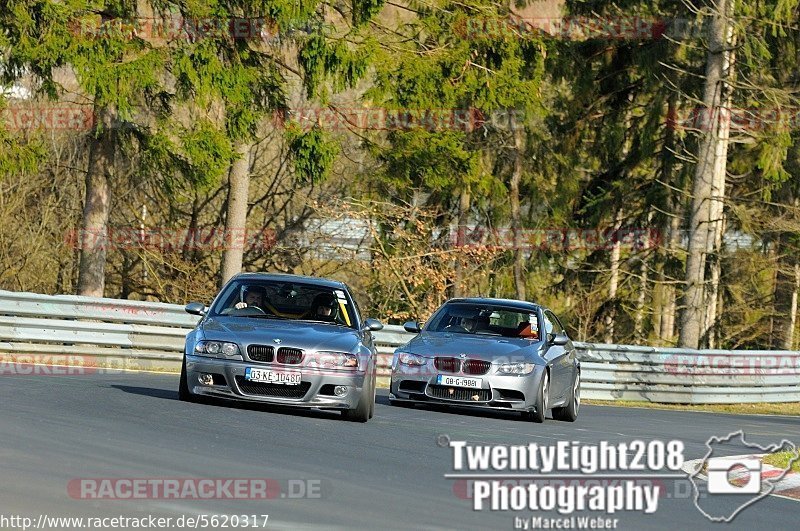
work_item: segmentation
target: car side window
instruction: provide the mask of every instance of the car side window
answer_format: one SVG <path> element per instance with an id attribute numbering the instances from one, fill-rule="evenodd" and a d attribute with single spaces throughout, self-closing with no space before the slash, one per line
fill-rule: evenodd
<path id="1" fill-rule="evenodd" d="M 360 323 L 364 323 L 364 316 L 360 309 L 360 307 L 357 301 L 357 300 L 353 294 L 352 291 L 349 291 L 357 317 Z"/>
<path id="2" fill-rule="evenodd" d="M 559 318 L 550 310 L 546 310 L 545 314 L 548 319 L 553 323 L 557 332 L 562 332 L 566 333 L 566 330 Z"/>
<path id="3" fill-rule="evenodd" d="M 545 333 L 548 334 L 554 333 L 554 325 L 551 316 L 552 314 L 546 309 L 543 313 L 544 315 Z"/>

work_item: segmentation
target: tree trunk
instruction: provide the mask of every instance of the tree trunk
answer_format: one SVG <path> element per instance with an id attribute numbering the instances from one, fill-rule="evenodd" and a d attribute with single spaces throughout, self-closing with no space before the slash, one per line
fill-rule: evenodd
<path id="1" fill-rule="evenodd" d="M 95 107 L 95 116 L 98 121 L 90 141 L 88 166 L 85 180 L 86 186 L 80 241 L 80 256 L 77 295 L 100 297 L 104 296 L 105 280 L 105 270 L 108 241 L 108 226 L 111 197 L 110 182 L 113 177 L 115 148 L 114 133 L 115 111 L 112 107 L 100 108 Z"/>
<path id="2" fill-rule="evenodd" d="M 518 129 L 514 131 L 514 162 L 512 175 L 510 181 L 509 194 L 511 213 L 511 227 L 512 231 L 514 260 L 513 265 L 513 273 L 516 296 L 519 300 L 527 300 L 525 280 L 524 261 L 524 251 L 522 244 L 520 202 L 520 186 L 523 170 L 522 158 L 523 154 L 523 146 L 522 131 Z"/>
<path id="3" fill-rule="evenodd" d="M 715 235 L 712 231 L 712 212 L 715 203 L 722 200 L 719 190 L 724 194 L 724 175 L 726 168 L 728 141 L 726 132 L 729 128 L 730 112 L 721 112 L 721 106 L 724 100 L 725 82 L 731 74 L 730 55 L 731 25 L 728 18 L 733 14 L 733 0 L 714 0 L 715 12 L 710 20 L 703 104 L 706 115 L 702 125 L 707 129 L 700 143 L 699 154 L 694 174 L 689 229 L 690 233 L 689 240 L 679 344 L 685 348 L 699 348 L 705 322 L 705 280 L 706 256 L 709 248 L 715 244 Z"/>
<path id="4" fill-rule="evenodd" d="M 229 279 L 242 270 L 243 256 L 246 240 L 246 227 L 249 187 L 250 173 L 250 144 L 245 141 L 236 146 L 237 157 L 231 165 L 229 172 L 229 184 L 226 213 L 225 228 L 225 244 L 221 272 L 221 285 L 225 284 Z"/>
<path id="5" fill-rule="evenodd" d="M 647 257 L 651 242 L 647 236 L 640 254 L 640 289 L 637 297 L 636 310 L 634 322 L 634 337 L 636 341 L 642 341 L 644 338 L 643 328 L 644 318 L 644 311 L 648 288 L 648 264 Z M 652 211 L 647 216 L 647 224 L 649 228 L 652 218 Z"/>
<path id="6" fill-rule="evenodd" d="M 661 330 L 663 318 L 665 290 L 666 286 L 664 282 L 665 277 L 664 270 L 664 264 L 663 260 L 659 258 L 656 262 L 655 267 L 655 279 L 653 289 L 652 303 L 653 313 L 651 328 L 656 340 L 660 338 L 658 335 Z"/>
<path id="7" fill-rule="evenodd" d="M 468 187 L 464 186 L 459 193 L 459 200 L 457 224 L 456 246 L 460 247 L 467 244 L 466 240 L 468 227 L 471 196 Z M 464 287 L 466 265 L 463 258 L 458 254 L 455 260 L 454 275 L 454 280 L 452 292 L 454 297 L 458 297 L 463 296 L 465 292 Z"/>
<path id="8" fill-rule="evenodd" d="M 665 204 L 668 215 L 661 224 L 661 234 L 659 238 L 659 248 L 656 254 L 656 284 L 654 290 L 654 311 L 653 332 L 661 345 L 671 343 L 674 329 L 675 295 L 672 266 L 676 249 L 680 247 L 680 239 L 675 237 L 680 229 L 681 211 L 681 201 L 676 199 L 677 192 L 667 186 Z M 673 92 L 668 96 L 666 113 L 667 125 L 664 135 L 664 141 L 661 151 L 663 181 L 669 183 L 675 183 L 675 188 L 679 187 L 674 171 L 676 142 L 675 133 L 675 117 L 677 113 L 677 93 Z"/>
<path id="9" fill-rule="evenodd" d="M 785 332 L 783 348 L 787 350 L 793 350 L 795 342 L 794 339 L 797 322 L 798 304 L 798 292 L 800 292 L 800 263 L 795 263 L 794 268 L 794 284 L 791 297 L 789 317 L 788 325 Z"/>
<path id="10" fill-rule="evenodd" d="M 644 338 L 643 330 L 644 312 L 644 308 L 646 300 L 648 281 L 648 265 L 646 260 L 643 257 L 640 264 L 640 289 L 637 300 L 634 327 L 634 336 L 637 341 L 642 341 Z"/>
<path id="11" fill-rule="evenodd" d="M 711 261 L 710 268 L 710 276 L 707 296 L 705 322 L 702 337 L 705 338 L 708 348 L 712 349 L 717 348 L 717 334 L 716 325 L 718 310 L 718 301 L 720 297 L 720 292 L 719 287 L 721 275 L 721 262 L 722 240 L 725 224 L 723 219 L 720 229 L 715 227 L 712 231 L 713 236 L 713 248 L 709 250 L 709 257 Z M 712 216 L 717 215 L 721 216 L 725 215 L 721 212 L 714 214 L 712 208 Z M 718 223 L 712 217 L 712 227 Z"/>
<path id="12" fill-rule="evenodd" d="M 607 312 L 604 320 L 605 324 L 605 343 L 610 344 L 614 342 L 615 323 L 616 317 L 617 293 L 619 281 L 619 269 L 621 249 L 621 245 L 619 235 L 619 230 L 621 226 L 623 213 L 620 209 L 616 215 L 614 226 L 614 243 L 611 251 L 610 262 L 610 271 L 611 273 L 608 286 L 608 302 L 610 306 Z"/>
<path id="13" fill-rule="evenodd" d="M 792 349 L 797 316 L 798 278 L 798 263 L 795 249 L 792 245 L 792 234 L 787 232 L 781 232 L 768 247 L 768 256 L 773 272 L 773 310 L 770 322 L 770 344 L 773 349 Z"/>
<path id="14" fill-rule="evenodd" d="M 671 283 L 665 285 L 665 292 L 663 312 L 664 316 L 660 333 L 661 337 L 667 340 L 671 343 L 674 339 L 677 310 L 677 298 L 675 285 Z M 681 217 L 679 211 L 675 217 L 671 220 L 668 237 L 669 237 L 669 250 L 673 251 L 679 248 L 681 244 Z M 673 278 L 669 269 L 667 272 L 667 279 L 671 281 Z"/>
<path id="15" fill-rule="evenodd" d="M 723 106 L 720 110 L 719 131 L 719 139 L 720 149 L 724 149 L 724 156 L 720 156 L 716 159 L 712 187 L 712 198 L 710 208 L 709 247 L 707 252 L 711 261 L 709 289 L 706 316 L 704 330 L 700 338 L 705 337 L 709 348 L 718 348 L 717 325 L 717 316 L 721 310 L 719 302 L 721 298 L 719 287 L 721 272 L 723 244 L 723 237 L 727 227 L 725 219 L 724 205 L 726 181 L 726 169 L 727 149 L 730 133 L 731 92 L 723 85 Z M 730 50 L 726 55 L 724 70 L 727 74 L 729 79 L 733 77 L 732 64 L 735 54 Z M 734 43 L 731 26 L 729 27 L 726 41 L 732 49 Z"/>

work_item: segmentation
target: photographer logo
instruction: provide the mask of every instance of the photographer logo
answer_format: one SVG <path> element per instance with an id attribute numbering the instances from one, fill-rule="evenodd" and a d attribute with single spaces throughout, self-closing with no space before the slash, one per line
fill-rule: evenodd
<path id="1" fill-rule="evenodd" d="M 710 459 L 707 466 L 708 490 L 709 494 L 758 494 L 761 489 L 761 463 L 759 459 L 743 458 L 737 460 L 721 459 Z"/>

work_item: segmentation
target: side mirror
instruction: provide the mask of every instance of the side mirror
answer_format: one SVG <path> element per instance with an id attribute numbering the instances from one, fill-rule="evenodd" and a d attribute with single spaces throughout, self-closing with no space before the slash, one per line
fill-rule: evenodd
<path id="1" fill-rule="evenodd" d="M 365 320 L 363 325 L 362 330 L 367 331 L 377 331 L 382 330 L 384 326 L 381 322 L 373 318 L 369 318 Z"/>
<path id="2" fill-rule="evenodd" d="M 569 337 L 564 332 L 560 332 L 556 334 L 548 334 L 548 340 L 552 345 L 557 346 L 562 346 L 566 345 L 569 341 Z"/>
<path id="3" fill-rule="evenodd" d="M 403 326 L 404 330 L 411 333 L 418 333 L 421 331 L 421 327 L 419 323 L 415 321 L 407 321 Z"/>
<path id="4" fill-rule="evenodd" d="M 202 316 L 206 314 L 206 307 L 204 304 L 197 302 L 189 302 L 185 307 L 185 311 L 190 314 Z"/>

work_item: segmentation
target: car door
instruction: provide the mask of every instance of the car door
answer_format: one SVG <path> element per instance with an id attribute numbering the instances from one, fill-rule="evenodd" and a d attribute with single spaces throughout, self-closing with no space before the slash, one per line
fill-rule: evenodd
<path id="1" fill-rule="evenodd" d="M 554 336 L 563 330 L 560 323 L 553 313 L 546 308 L 543 312 L 545 334 L 545 338 L 547 342 L 545 357 L 548 361 L 551 368 L 551 379 L 550 384 L 551 390 L 550 403 L 561 401 L 566 397 L 572 381 L 570 354 L 567 346 L 554 345 L 550 342 Z"/>

